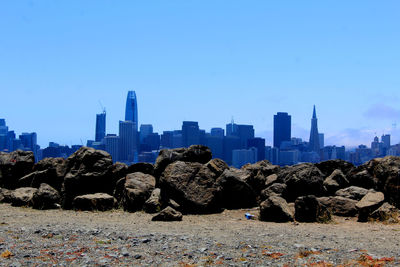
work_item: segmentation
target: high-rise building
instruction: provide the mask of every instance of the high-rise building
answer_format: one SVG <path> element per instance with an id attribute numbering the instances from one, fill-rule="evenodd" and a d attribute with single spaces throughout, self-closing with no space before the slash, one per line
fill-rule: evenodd
<path id="1" fill-rule="evenodd" d="M 108 134 L 108 135 L 104 137 L 105 151 L 107 151 L 111 156 L 113 160 L 113 162 L 117 162 L 119 159 L 119 151 L 120 147 L 119 143 L 120 137 L 114 134 Z"/>
<path id="2" fill-rule="evenodd" d="M 324 133 L 319 133 L 319 141 L 320 149 L 323 149 L 324 147 Z"/>
<path id="3" fill-rule="evenodd" d="M 383 144 L 383 148 L 385 149 L 389 149 L 391 145 L 391 136 L 388 134 L 384 135 L 382 135 L 381 140 Z"/>
<path id="4" fill-rule="evenodd" d="M 98 114 L 96 114 L 96 127 L 95 138 L 95 142 L 101 142 L 105 136 L 106 134 L 106 114 L 105 109 L 102 113 Z"/>
<path id="5" fill-rule="evenodd" d="M 172 131 L 164 131 L 162 135 L 161 136 L 161 147 L 164 148 L 172 148 L 173 146 L 173 138 L 174 132 Z"/>
<path id="6" fill-rule="evenodd" d="M 148 135 L 153 133 L 153 126 L 150 124 L 142 124 L 140 127 L 140 143 L 143 143 L 143 141 Z"/>
<path id="7" fill-rule="evenodd" d="M 279 149 L 282 142 L 285 141 L 290 141 L 291 139 L 291 116 L 287 114 L 289 113 L 283 112 L 278 112 L 277 115 L 274 115 L 274 143 L 274 147 L 278 148 Z"/>
<path id="8" fill-rule="evenodd" d="M 134 128 L 137 133 L 138 129 L 138 114 L 137 99 L 135 91 L 129 91 L 127 97 L 126 106 L 125 117 L 125 121 L 130 121 L 134 123 Z"/>
<path id="9" fill-rule="evenodd" d="M 223 160 L 229 165 L 233 164 L 232 163 L 232 151 L 236 149 L 241 149 L 241 145 L 240 138 L 236 136 L 231 136 L 233 135 L 224 137 L 224 141 L 223 146 L 224 149 Z"/>
<path id="10" fill-rule="evenodd" d="M 240 142 L 242 150 L 247 148 L 247 140 L 254 138 L 254 129 L 252 125 L 242 125 L 236 124 L 232 121 L 231 123 L 226 125 L 226 130 L 227 136 L 235 136 L 240 138 Z"/>
<path id="11" fill-rule="evenodd" d="M 310 133 L 309 146 L 310 150 L 317 153 L 318 155 L 320 152 L 319 135 L 318 130 L 318 126 L 316 113 L 315 104 L 313 110 L 313 115 L 311 121 L 311 129 Z"/>
<path id="12" fill-rule="evenodd" d="M 247 143 L 247 147 L 249 148 L 253 147 L 257 148 L 257 156 L 256 161 L 260 161 L 265 159 L 265 139 L 261 138 L 251 138 L 253 139 L 249 139 Z"/>
<path id="13" fill-rule="evenodd" d="M 257 154 L 257 149 L 253 147 L 249 149 L 236 149 L 232 151 L 232 165 L 237 168 L 241 168 L 244 165 L 248 163 L 250 163 L 252 164 L 256 162 Z"/>
<path id="14" fill-rule="evenodd" d="M 182 125 L 182 133 L 183 145 L 186 147 L 188 147 L 192 145 L 196 145 L 200 144 L 200 132 L 198 124 L 198 122 L 190 121 L 184 121 Z"/>
<path id="15" fill-rule="evenodd" d="M 205 140 L 206 138 L 206 143 L 205 145 L 210 148 L 212 153 L 212 157 L 215 158 L 223 159 L 224 138 L 222 135 L 222 137 L 217 135 L 213 136 L 212 134 L 207 134 Z"/>
<path id="16" fill-rule="evenodd" d="M 224 138 L 222 137 L 224 137 L 224 129 L 220 128 L 212 128 L 211 131 L 211 136 L 216 137 Z"/>
<path id="17" fill-rule="evenodd" d="M 120 152 L 119 159 L 120 161 L 129 162 L 129 163 L 134 162 L 137 157 L 138 152 L 137 141 L 137 132 L 135 129 L 135 123 L 132 121 L 120 121 L 119 124 L 119 129 L 120 145 L 119 154 Z"/>

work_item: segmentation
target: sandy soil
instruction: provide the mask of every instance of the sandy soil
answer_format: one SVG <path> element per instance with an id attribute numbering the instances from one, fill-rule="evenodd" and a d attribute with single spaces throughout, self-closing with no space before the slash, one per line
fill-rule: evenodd
<path id="1" fill-rule="evenodd" d="M 216 266 L 340 266 L 381 266 L 400 266 L 400 224 L 390 225 L 379 223 L 358 223 L 353 219 L 334 217 L 335 222 L 327 224 L 270 223 L 245 219 L 244 214 L 248 212 L 257 215 L 257 209 L 225 211 L 221 214 L 203 215 L 186 215 L 181 222 L 151 222 L 151 215 L 140 212 L 128 213 L 118 210 L 107 212 L 82 212 L 55 210 L 45 211 L 12 207 L 8 204 L 0 204 L 0 266 L 49 266 L 53 265 L 106 266 L 120 265 L 125 266 Z"/>

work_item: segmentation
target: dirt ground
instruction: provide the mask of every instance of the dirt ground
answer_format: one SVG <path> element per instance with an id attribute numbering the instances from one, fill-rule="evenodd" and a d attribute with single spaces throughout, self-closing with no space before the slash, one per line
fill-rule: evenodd
<path id="1" fill-rule="evenodd" d="M 141 212 L 129 213 L 118 210 L 107 212 L 82 212 L 58 210 L 40 211 L 27 208 L 12 207 L 8 204 L 0 204 L 0 265 L 7 266 L 131 266 L 309 266 L 400 266 L 400 224 L 387 225 L 380 223 L 358 223 L 355 218 L 334 217 L 334 222 L 327 224 L 305 223 L 271 223 L 245 219 L 245 213 L 258 214 L 258 210 L 227 210 L 220 214 L 204 215 L 185 215 L 182 222 L 151 222 L 152 215 Z"/>

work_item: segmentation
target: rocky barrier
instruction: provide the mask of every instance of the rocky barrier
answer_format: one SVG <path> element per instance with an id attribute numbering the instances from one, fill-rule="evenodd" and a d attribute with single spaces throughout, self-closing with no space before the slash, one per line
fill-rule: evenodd
<path id="1" fill-rule="evenodd" d="M 398 222 L 398 209 L 400 205 L 400 158 L 391 156 L 372 160 L 360 166 L 356 166 L 341 160 L 331 160 L 316 164 L 306 163 L 284 167 L 280 167 L 265 161 L 245 165 L 240 169 L 230 167 L 221 159 L 212 159 L 211 151 L 205 146 L 196 145 L 191 147 L 161 151 L 154 165 L 146 163 L 140 163 L 129 166 L 121 163 L 113 164 L 111 156 L 106 152 L 87 147 L 83 147 L 68 158 L 46 158 L 35 164 L 33 152 L 17 151 L 9 153 L 0 153 L 0 202 L 10 203 L 14 206 L 29 206 L 35 209 L 51 209 L 56 208 L 82 210 L 95 210 L 104 211 L 119 208 L 129 212 L 144 211 L 148 213 L 155 213 L 153 220 L 173 221 L 182 219 L 182 214 L 203 214 L 218 213 L 226 209 L 235 209 L 260 207 L 259 219 L 263 221 L 280 222 L 296 221 L 301 222 L 329 222 L 332 215 L 350 217 L 358 216 L 359 222 L 374 221 Z"/>

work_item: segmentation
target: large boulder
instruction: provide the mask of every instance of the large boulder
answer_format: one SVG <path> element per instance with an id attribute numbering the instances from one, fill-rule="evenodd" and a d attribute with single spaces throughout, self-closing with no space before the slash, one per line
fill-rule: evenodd
<path id="1" fill-rule="evenodd" d="M 245 171 L 249 174 L 244 178 L 245 182 L 249 184 L 257 194 L 261 194 L 259 193 L 266 187 L 267 177 L 274 174 L 278 173 L 280 169 L 280 167 L 276 165 L 271 164 L 269 161 L 265 160 L 258 162 L 254 164 L 247 164 L 242 167 L 241 170 Z"/>
<path id="2" fill-rule="evenodd" d="M 31 186 L 37 188 L 43 183 L 46 183 L 51 186 L 55 188 L 56 190 L 61 191 L 62 184 L 66 173 L 65 159 L 61 158 L 45 158 L 40 161 L 34 165 L 33 170 L 37 174 L 33 176 Z"/>
<path id="3" fill-rule="evenodd" d="M 148 198 L 144 204 L 143 208 L 145 212 L 150 213 L 155 213 L 160 211 L 162 206 L 161 193 L 161 192 L 160 188 L 155 188 L 152 192 L 149 198 Z"/>
<path id="4" fill-rule="evenodd" d="M 360 200 L 367 194 L 370 190 L 360 187 L 355 186 L 352 186 L 336 191 L 335 195 L 338 196 L 348 198 L 359 201 Z"/>
<path id="5" fill-rule="evenodd" d="M 325 187 L 328 193 L 328 194 L 333 195 L 336 191 L 349 185 L 349 182 L 346 177 L 341 170 L 337 169 L 333 171 L 332 174 L 325 179 L 323 184 Z"/>
<path id="6" fill-rule="evenodd" d="M 157 214 L 152 218 L 152 221 L 182 221 L 182 213 L 179 212 L 169 206 L 168 206 Z"/>
<path id="7" fill-rule="evenodd" d="M 101 211 L 105 211 L 110 210 L 114 208 L 116 204 L 116 199 L 110 195 L 109 195 L 105 193 L 97 193 L 93 194 L 88 194 L 75 197 L 73 201 L 73 207 L 75 210 L 88 211 L 92 211 L 96 210 Z"/>
<path id="8" fill-rule="evenodd" d="M 384 202 L 385 198 L 384 194 L 381 192 L 369 192 L 356 204 L 356 208 L 357 208 L 359 213 L 358 220 L 360 222 L 364 222 L 368 221 L 368 218 L 371 213 L 375 210 L 379 208 Z"/>
<path id="9" fill-rule="evenodd" d="M 316 197 L 312 195 L 298 197 L 295 202 L 295 217 L 296 221 L 301 222 L 318 222 L 323 223 L 331 221 L 331 213 L 329 209 L 322 203 L 318 201 Z"/>
<path id="10" fill-rule="evenodd" d="M 335 196 L 331 197 L 323 197 L 316 199 L 325 206 L 331 211 L 333 215 L 348 217 L 352 217 L 357 215 L 358 209 L 357 211 L 356 205 L 359 201 L 339 196 Z"/>
<path id="11" fill-rule="evenodd" d="M 252 187 L 249 186 L 242 177 L 243 177 L 243 170 L 231 169 L 226 169 L 216 181 L 216 185 L 221 188 L 221 197 L 220 203 L 221 207 L 229 209 L 250 208 L 256 206 L 257 203 L 256 198 L 257 196 Z"/>
<path id="12" fill-rule="evenodd" d="M 32 204 L 32 200 L 33 196 L 38 190 L 38 189 L 30 187 L 22 187 L 16 189 L 12 192 L 11 201 L 12 206 L 31 206 Z"/>
<path id="13" fill-rule="evenodd" d="M 263 200 L 267 199 L 272 196 L 279 196 L 285 199 L 286 199 L 287 193 L 286 194 L 287 188 L 286 184 L 278 183 L 274 183 L 262 191 L 260 196 L 261 200 Z"/>
<path id="14" fill-rule="evenodd" d="M 35 161 L 33 152 L 27 151 L 18 150 L 10 153 L 0 152 L 0 187 L 8 189 L 14 189 L 18 187 L 18 180 L 22 177 L 32 172 L 33 166 Z"/>
<path id="15" fill-rule="evenodd" d="M 44 183 L 42 183 L 37 191 L 33 194 L 32 201 L 32 207 L 36 209 L 41 209 L 41 210 L 58 208 L 60 203 L 60 195 L 58 191 L 49 185 Z"/>
<path id="16" fill-rule="evenodd" d="M 294 217 L 292 212 L 286 200 L 278 196 L 272 196 L 270 197 L 260 204 L 260 220 L 264 221 L 279 222 L 284 222 L 293 221 Z"/>
<path id="17" fill-rule="evenodd" d="M 124 210 L 131 212 L 136 212 L 134 211 L 142 210 L 145 202 L 148 199 L 155 188 L 156 184 L 156 180 L 154 176 L 147 174 L 139 172 L 128 174 L 125 180 L 123 196 L 122 202 Z"/>
<path id="18" fill-rule="evenodd" d="M 66 165 L 66 173 L 62 188 L 62 206 L 64 209 L 68 209 L 72 208 L 72 202 L 75 197 L 81 195 L 97 193 L 103 193 L 112 194 L 114 190 L 115 182 L 112 176 L 112 169 L 113 163 L 110 154 L 104 151 L 86 147 L 82 147 L 68 158 L 65 163 Z"/>
<path id="19" fill-rule="evenodd" d="M 351 185 L 360 187 L 368 189 L 372 189 L 377 187 L 377 181 L 366 167 L 365 165 L 362 165 L 355 168 L 349 173 L 347 177 Z"/>
<path id="20" fill-rule="evenodd" d="M 128 166 L 125 164 L 120 162 L 116 162 L 112 167 L 111 170 L 112 176 L 115 183 L 120 180 L 120 179 L 125 178 L 128 173 Z"/>
<path id="21" fill-rule="evenodd" d="M 128 173 L 140 172 L 145 174 L 154 175 L 154 165 L 150 163 L 137 163 L 129 166 L 127 172 Z"/>
<path id="22" fill-rule="evenodd" d="M 207 163 L 206 164 L 207 168 L 208 168 L 217 175 L 219 176 L 220 175 L 227 169 L 229 169 L 229 167 L 223 160 L 216 158 L 211 160 Z"/>
<path id="23" fill-rule="evenodd" d="M 311 195 L 319 196 L 324 195 L 325 191 L 323 184 L 324 180 L 324 176 L 319 169 L 310 163 L 305 163 L 283 168 L 278 174 L 278 181 L 286 184 L 287 188 L 287 201 L 291 202 L 295 200 L 300 196 Z"/>
<path id="24" fill-rule="evenodd" d="M 372 212 L 369 216 L 368 220 L 381 221 L 381 222 L 398 223 L 399 221 L 399 210 L 394 206 L 386 202 L 383 205 L 376 210 Z"/>
<path id="25" fill-rule="evenodd" d="M 163 197 L 163 199 L 173 199 L 181 206 L 181 210 L 186 213 L 198 214 L 207 213 L 211 213 L 220 211 L 221 206 L 219 202 L 222 188 L 215 182 L 219 175 L 205 165 L 195 162 L 190 162 L 176 161 L 168 166 L 162 174 L 160 178 L 160 186 Z"/>
<path id="26" fill-rule="evenodd" d="M 12 193 L 13 191 L 8 189 L 2 188 L 0 188 L 0 203 L 11 203 L 12 199 Z"/>
<path id="27" fill-rule="evenodd" d="M 204 164 L 211 160 L 212 156 L 211 150 L 207 147 L 200 145 L 193 145 L 188 148 L 167 149 L 161 150 L 154 166 L 154 173 L 156 177 L 160 177 L 162 173 L 166 168 L 170 164 L 177 161 L 191 162 L 195 162 Z"/>
<path id="28" fill-rule="evenodd" d="M 334 170 L 339 170 L 345 175 L 346 175 L 354 168 L 353 164 L 343 160 L 337 159 L 335 160 L 331 160 L 325 161 L 315 164 L 315 165 L 325 176 L 326 177 L 330 175 L 331 175 Z"/>

